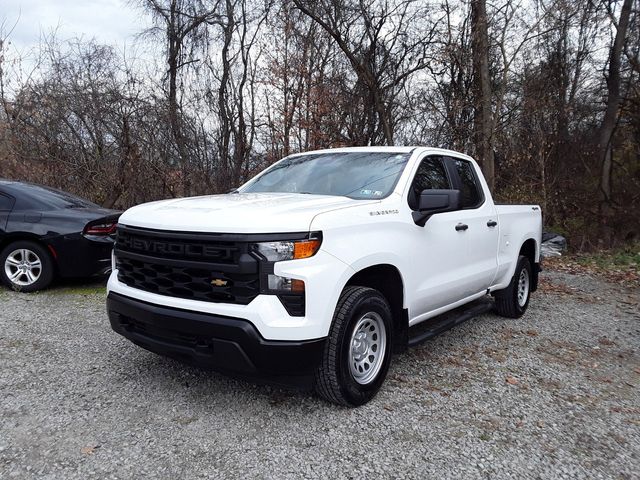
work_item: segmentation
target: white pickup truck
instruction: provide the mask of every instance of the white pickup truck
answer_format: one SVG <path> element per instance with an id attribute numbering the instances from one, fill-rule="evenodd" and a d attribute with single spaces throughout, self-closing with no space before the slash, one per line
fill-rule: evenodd
<path id="1" fill-rule="evenodd" d="M 368 402 L 382 386 L 392 355 L 490 307 L 502 316 L 519 317 L 524 313 L 538 280 L 541 233 L 540 207 L 495 205 L 477 163 L 468 156 L 451 151 L 424 147 L 360 147 L 317 151 L 289 156 L 279 161 L 236 190 L 227 194 L 153 202 L 131 208 L 120 217 L 106 307 L 113 329 L 143 348 L 203 366 L 244 376 L 314 387 L 323 398 L 343 405 L 356 406 Z"/>

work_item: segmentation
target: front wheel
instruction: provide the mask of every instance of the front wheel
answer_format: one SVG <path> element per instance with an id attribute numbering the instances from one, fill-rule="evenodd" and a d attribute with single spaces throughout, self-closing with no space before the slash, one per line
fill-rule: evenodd
<path id="1" fill-rule="evenodd" d="M 392 347 L 392 316 L 390 307 L 384 296 L 376 290 L 364 287 L 346 287 L 341 296 L 337 306 L 321 362 L 316 374 L 315 387 L 318 394 L 328 401 L 347 406 L 358 406 L 366 403 L 374 397 L 384 381 L 389 367 Z"/>
<path id="2" fill-rule="evenodd" d="M 532 275 L 532 268 L 529 259 L 525 256 L 519 256 L 515 272 L 509 285 L 504 289 L 494 293 L 495 299 L 495 309 L 498 314 L 505 317 L 514 318 L 518 318 L 524 314 L 528 306 L 531 291 Z"/>

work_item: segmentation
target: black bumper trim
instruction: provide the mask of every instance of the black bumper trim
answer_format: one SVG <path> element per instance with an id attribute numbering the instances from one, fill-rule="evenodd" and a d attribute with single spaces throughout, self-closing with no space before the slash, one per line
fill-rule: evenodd
<path id="1" fill-rule="evenodd" d="M 151 304 L 112 292 L 107 297 L 107 310 L 112 329 L 147 350 L 203 367 L 279 383 L 305 385 L 309 383 L 320 361 L 325 339 L 298 341 L 279 341 L 265 340 L 252 323 L 244 319 L 202 313 Z"/>

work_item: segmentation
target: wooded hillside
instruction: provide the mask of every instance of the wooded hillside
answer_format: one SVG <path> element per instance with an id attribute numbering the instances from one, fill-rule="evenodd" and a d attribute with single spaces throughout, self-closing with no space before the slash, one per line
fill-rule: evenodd
<path id="1" fill-rule="evenodd" d="M 303 150 L 354 145 L 432 145 L 461 151 L 477 157 L 498 201 L 541 203 L 547 227 L 566 234 L 574 248 L 585 249 L 610 246 L 636 239 L 640 231 L 640 24 L 638 0 L 502 0 L 492 4 L 482 0 L 372 0 L 137 0 L 138 9 L 151 17 L 153 28 L 140 31 L 137 57 L 91 41 L 45 38 L 32 56 L 22 59 L 11 46 L 11 19 L 5 19 L 0 30 L 0 177 L 31 180 L 71 191 L 109 207 L 122 208 L 153 199 L 228 191 L 280 157 Z"/>

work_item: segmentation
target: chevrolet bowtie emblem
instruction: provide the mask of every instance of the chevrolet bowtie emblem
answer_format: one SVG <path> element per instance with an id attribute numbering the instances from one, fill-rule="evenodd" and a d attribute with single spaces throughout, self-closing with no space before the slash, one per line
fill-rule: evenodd
<path id="1" fill-rule="evenodd" d="M 228 281 L 220 279 L 215 279 L 211 281 L 211 285 L 218 287 L 226 286 L 228 282 Z"/>

